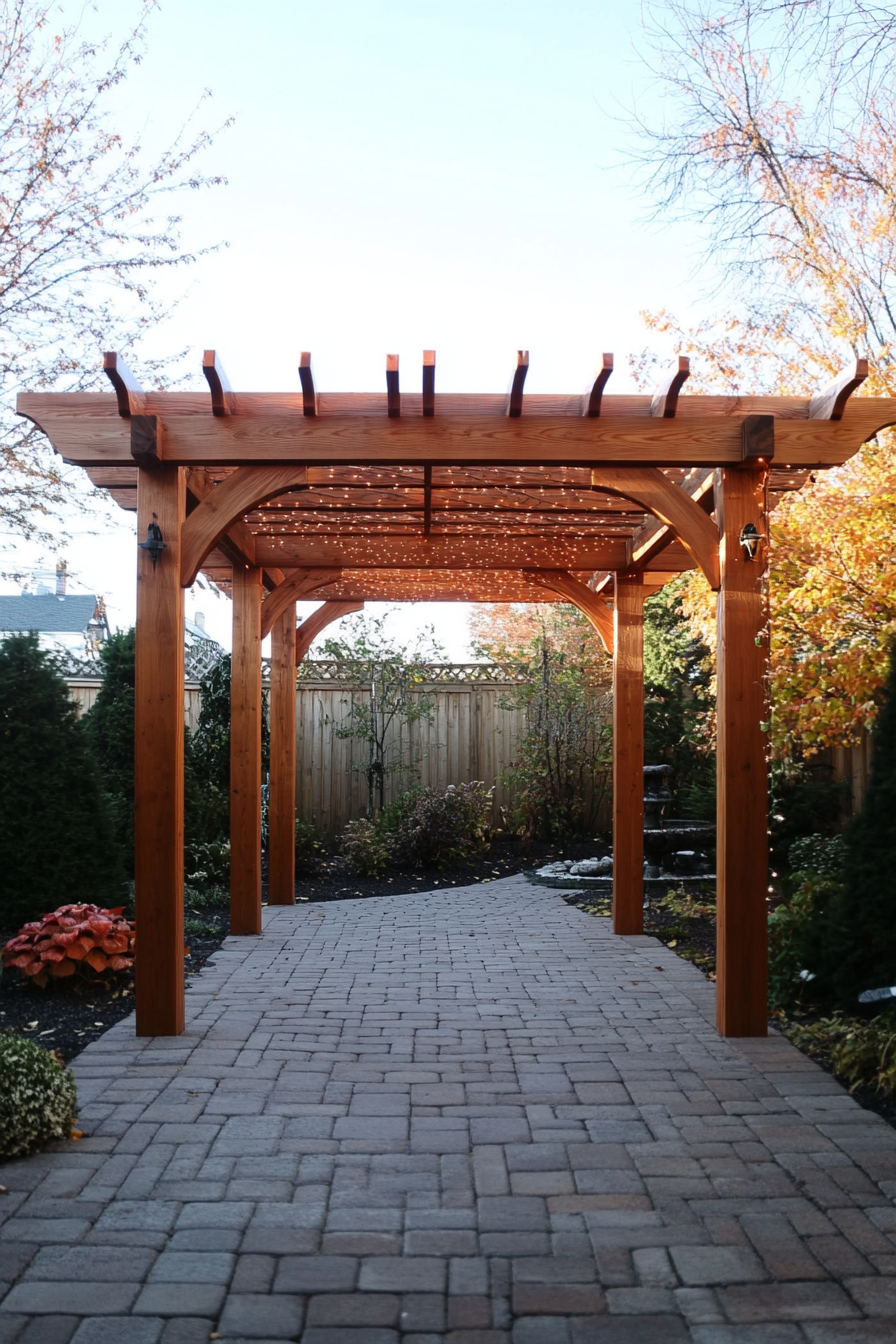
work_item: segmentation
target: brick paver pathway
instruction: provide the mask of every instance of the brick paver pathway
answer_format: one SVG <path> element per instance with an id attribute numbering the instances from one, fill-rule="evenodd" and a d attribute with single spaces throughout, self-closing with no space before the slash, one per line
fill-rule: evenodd
<path id="1" fill-rule="evenodd" d="M 854 1103 L 833 1080 L 780 1039 L 738 1044 L 720 1039 L 711 1025 L 712 988 L 697 971 L 649 938 L 614 939 L 605 920 L 585 916 L 552 893 L 511 877 L 489 885 L 410 896 L 267 910 L 262 938 L 230 939 L 188 994 L 189 1030 L 178 1039 L 135 1040 L 130 1018 L 85 1051 L 76 1064 L 83 1118 L 93 1137 L 0 1169 L 11 1194 L 0 1201 L 0 1344 L 198 1344 L 212 1338 L 332 1344 L 577 1344 L 630 1341 L 634 1344 L 816 1344 L 896 1338 L 896 1131 Z"/>

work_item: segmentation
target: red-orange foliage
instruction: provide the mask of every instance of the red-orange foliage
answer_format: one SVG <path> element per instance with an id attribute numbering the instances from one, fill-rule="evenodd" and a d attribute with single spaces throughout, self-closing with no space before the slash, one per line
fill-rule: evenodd
<path id="1" fill-rule="evenodd" d="M 28 923 L 2 950 L 4 966 L 14 967 L 43 988 L 50 977 L 63 979 L 76 973 L 101 975 L 108 971 L 119 972 L 132 967 L 135 943 L 135 925 L 122 915 L 123 907 L 108 909 L 89 904 L 65 905 L 36 921 Z"/>
<path id="2" fill-rule="evenodd" d="M 607 679 L 610 674 L 611 662 L 593 628 L 583 614 L 570 604 L 559 602 L 533 602 L 525 604 L 475 604 L 470 612 L 470 629 L 472 641 L 478 650 L 498 662 L 534 656 L 537 646 L 543 645 L 564 654 L 578 665 L 587 666 L 597 679 Z"/>

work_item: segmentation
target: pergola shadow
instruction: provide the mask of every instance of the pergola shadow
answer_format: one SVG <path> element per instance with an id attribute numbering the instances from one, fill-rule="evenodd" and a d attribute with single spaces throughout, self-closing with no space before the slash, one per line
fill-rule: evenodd
<path id="1" fill-rule="evenodd" d="M 175 1035 L 183 1031 L 183 595 L 201 570 L 233 599 L 231 735 L 231 928 L 237 936 L 261 932 L 261 641 L 272 633 L 269 902 L 294 902 L 296 663 L 326 624 L 369 601 L 571 601 L 586 615 L 613 656 L 614 932 L 629 935 L 643 931 L 643 605 L 645 596 L 685 569 L 699 567 L 718 596 L 718 894 L 717 1025 L 724 1036 L 766 1035 L 767 762 L 765 737 L 768 624 L 765 596 L 767 514 L 782 493 L 800 488 L 810 471 L 842 464 L 880 429 L 896 421 L 896 398 L 849 398 L 868 373 L 863 360 L 815 398 L 683 396 L 688 360 L 679 358 L 655 396 L 605 394 L 613 359 L 608 354 L 583 396 L 524 396 L 529 355 L 521 351 L 506 396 L 436 394 L 434 352 L 424 352 L 421 392 L 401 392 L 397 356 L 387 357 L 385 394 L 319 394 L 307 353 L 300 358 L 298 392 L 233 393 L 213 350 L 202 361 L 210 394 L 145 392 L 116 354 L 103 361 L 115 394 L 21 394 L 17 409 L 44 430 L 57 451 L 138 518 L 135 805 L 135 860 L 138 921 L 137 1033 L 141 1036 Z M 324 604 L 296 631 L 296 600 L 310 596 Z"/>

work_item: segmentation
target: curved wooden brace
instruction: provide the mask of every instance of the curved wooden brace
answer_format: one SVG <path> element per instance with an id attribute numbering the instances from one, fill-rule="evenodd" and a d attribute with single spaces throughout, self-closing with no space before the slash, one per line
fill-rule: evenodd
<path id="1" fill-rule="evenodd" d="M 565 570 L 522 570 L 527 581 L 549 589 L 562 596 L 584 614 L 598 634 L 607 652 L 612 656 L 614 649 L 614 621 L 603 599 L 585 584 Z"/>
<path id="2" fill-rule="evenodd" d="M 331 600 L 325 602 L 308 617 L 296 630 L 296 664 L 302 661 L 316 636 L 328 625 L 341 617 L 362 609 L 365 601 Z"/>
<path id="3" fill-rule="evenodd" d="M 220 539 L 241 516 L 273 496 L 307 483 L 307 467 L 294 466 L 239 467 L 211 491 L 188 517 L 182 527 L 181 552 L 181 583 L 183 587 L 191 587 L 203 562 Z"/>
<path id="4" fill-rule="evenodd" d="M 342 574 L 342 568 L 301 569 L 287 572 L 283 582 L 265 596 L 261 608 L 261 638 L 265 638 L 281 615 L 291 603 L 317 591 L 322 587 L 339 580 Z"/>
<path id="5" fill-rule="evenodd" d="M 650 467 L 634 468 L 601 467 L 592 470 L 592 487 L 622 496 L 640 505 L 667 526 L 681 542 L 705 576 L 712 589 L 718 590 L 720 586 L 719 547 L 720 536 L 717 526 L 694 499 L 667 478 L 659 468 Z"/>

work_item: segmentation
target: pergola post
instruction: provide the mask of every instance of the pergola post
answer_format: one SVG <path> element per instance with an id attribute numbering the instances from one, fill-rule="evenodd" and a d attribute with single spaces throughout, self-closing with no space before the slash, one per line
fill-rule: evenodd
<path id="1" fill-rule="evenodd" d="M 147 550 L 138 550 L 135 664 L 135 891 L 138 940 L 136 963 L 136 1033 L 139 1037 L 180 1035 L 184 1028 L 183 809 L 184 791 L 184 603 L 180 577 L 181 528 L 185 515 L 185 472 L 178 466 L 159 466 L 137 471 L 138 538 L 146 538 L 149 525 L 155 523 L 161 530 L 164 547 L 154 561 Z"/>
<path id="2" fill-rule="evenodd" d="M 768 650 L 767 617 L 762 582 L 765 548 L 760 541 L 758 557 L 751 560 L 739 539 L 745 524 L 752 523 L 760 534 L 766 533 L 766 469 L 742 468 L 720 469 L 716 482 L 716 514 L 721 534 L 721 579 L 717 612 L 717 1027 L 726 1036 L 766 1036 L 767 1027 L 768 782 L 766 740 L 761 725 L 765 715 Z"/>
<path id="3" fill-rule="evenodd" d="M 261 678 L 261 623 L 262 573 L 261 568 L 235 565 L 233 569 L 233 638 L 231 688 L 231 768 L 230 803 L 231 933 L 239 935 L 259 934 L 261 930 L 261 740 L 262 718 Z"/>
<path id="4" fill-rule="evenodd" d="M 268 903 L 274 905 L 292 905 L 295 901 L 296 731 L 296 604 L 293 600 L 272 626 L 270 705 L 270 783 L 268 819 Z"/>
<path id="5" fill-rule="evenodd" d="M 622 572 L 615 575 L 613 688 L 613 925 L 615 934 L 629 935 L 642 933 L 644 888 L 643 867 L 644 720 L 643 711 L 643 616 L 644 588 L 641 573 Z"/>

